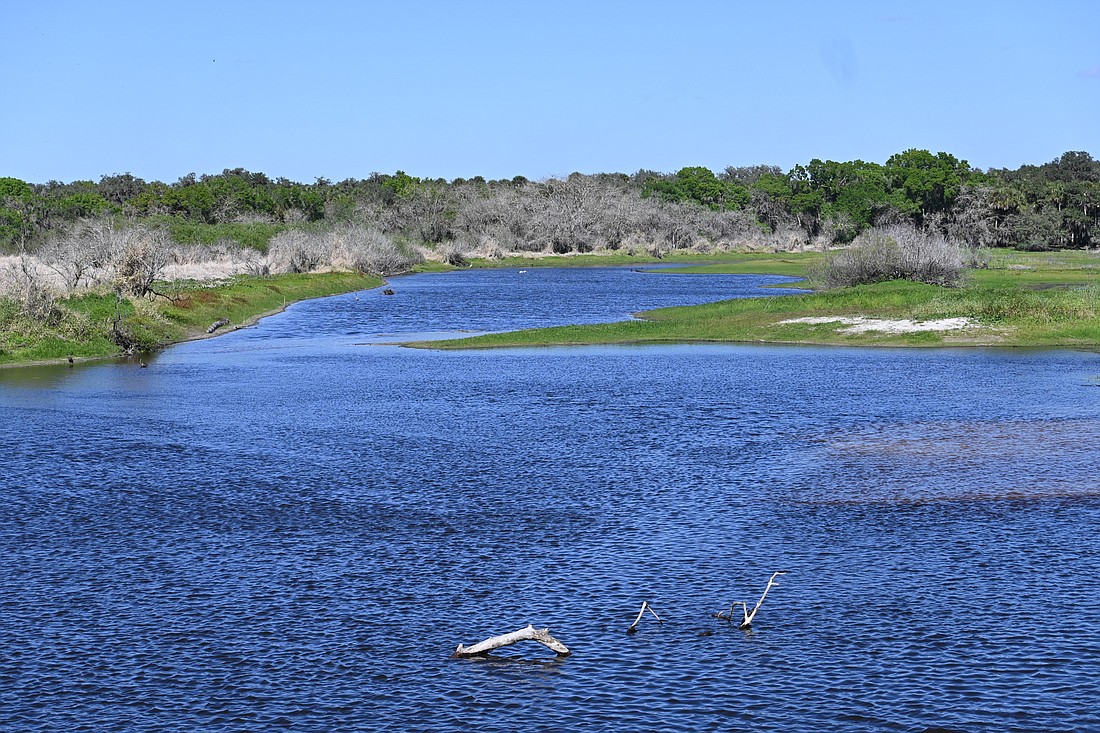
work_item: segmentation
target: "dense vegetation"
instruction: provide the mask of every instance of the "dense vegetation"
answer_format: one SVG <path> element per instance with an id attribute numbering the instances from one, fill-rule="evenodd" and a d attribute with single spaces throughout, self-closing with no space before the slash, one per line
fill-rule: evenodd
<path id="1" fill-rule="evenodd" d="M 987 264 L 989 247 L 1038 251 L 1100 247 L 1100 163 L 1084 152 L 1070 152 L 1045 165 L 982 172 L 950 154 L 909 149 L 881 163 L 812 160 L 785 173 L 775 166 L 729 167 L 717 174 L 704 167 L 686 167 L 675 173 L 579 174 L 545 180 L 419 179 L 400 171 L 334 183 L 321 178 L 308 185 L 236 168 L 216 175 L 186 176 L 171 184 L 145 181 L 130 174 L 102 176 L 99 181 L 33 183 L 0 177 L 0 362 L 146 349 L 191 334 L 211 315 L 209 307 L 195 310 L 185 328 L 172 323 L 196 303 L 217 302 L 228 314 L 230 302 L 249 302 L 243 312 L 225 316 L 234 324 L 270 304 L 246 292 L 263 278 L 332 270 L 351 274 L 316 292 L 361 286 L 365 276 L 403 272 L 428 258 L 444 265 L 517 262 L 517 257 L 568 253 L 576 263 L 592 252 L 637 260 L 693 253 L 710 257 L 726 251 L 823 251 L 838 245 L 853 245 L 820 260 L 813 273 L 816 283 L 830 287 L 869 286 L 900 280 L 959 288 L 968 270 Z M 178 293 L 168 281 L 214 279 L 218 285 L 198 300 Z M 309 297 L 312 288 L 298 285 L 294 297 Z M 1091 313 L 1089 303 L 1065 312 Z"/>
<path id="2" fill-rule="evenodd" d="M 870 227 L 906 223 L 973 245 L 1037 250 L 1080 249 L 1100 245 L 1100 163 L 1085 152 L 1069 152 L 1049 163 L 1012 170 L 978 171 L 951 154 L 908 149 L 881 163 L 812 160 L 785 173 L 775 166 L 730 167 L 717 174 L 704 167 L 687 167 L 672 175 L 643 170 L 633 174 L 576 175 L 545 180 L 421 179 L 400 172 L 334 182 L 321 179 L 307 185 L 237 168 L 214 175 L 188 175 L 171 184 L 145 181 L 129 174 L 105 175 L 97 181 L 31 183 L 0 177 L 0 250 L 34 249 L 81 221 L 115 216 L 165 228 L 177 243 L 209 244 L 228 239 L 260 250 L 281 231 L 358 224 L 413 245 L 448 246 L 460 252 L 475 250 L 573 252 L 636 247 L 666 249 L 751 242 L 790 244 L 845 244 Z"/>

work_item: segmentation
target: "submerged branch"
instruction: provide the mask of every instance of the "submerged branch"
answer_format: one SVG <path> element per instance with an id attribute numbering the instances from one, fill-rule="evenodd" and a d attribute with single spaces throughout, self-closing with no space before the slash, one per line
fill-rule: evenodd
<path id="1" fill-rule="evenodd" d="M 647 610 L 657 619 L 658 623 L 663 623 L 662 619 L 655 612 L 647 601 L 643 601 L 641 608 L 635 620 L 626 631 L 628 634 L 632 634 L 636 633 L 638 624 L 644 615 L 646 610 Z"/>
<path id="2" fill-rule="evenodd" d="M 732 603 L 728 612 L 715 614 L 715 617 L 732 623 L 734 616 L 734 609 L 741 605 L 742 611 L 742 619 L 738 625 L 738 629 L 747 629 L 751 627 L 752 622 L 763 603 L 770 589 L 776 584 L 775 580 L 778 576 L 786 574 L 789 571 L 776 571 L 770 578 L 759 600 L 750 612 L 746 603 L 742 601 L 736 601 Z"/>

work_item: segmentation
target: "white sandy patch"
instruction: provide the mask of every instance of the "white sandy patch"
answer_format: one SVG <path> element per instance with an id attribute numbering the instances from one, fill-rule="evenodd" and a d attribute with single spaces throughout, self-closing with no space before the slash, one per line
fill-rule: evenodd
<path id="1" fill-rule="evenodd" d="M 967 318 L 953 318 L 928 321 L 915 321 L 904 319 L 891 320 L 861 317 L 827 316 L 805 317 L 780 321 L 779 324 L 796 323 L 818 324 L 833 323 L 843 324 L 847 327 L 838 329 L 838 333 L 859 334 L 873 331 L 893 334 L 912 333 L 926 331 L 942 331 L 963 330 L 976 325 Z"/>

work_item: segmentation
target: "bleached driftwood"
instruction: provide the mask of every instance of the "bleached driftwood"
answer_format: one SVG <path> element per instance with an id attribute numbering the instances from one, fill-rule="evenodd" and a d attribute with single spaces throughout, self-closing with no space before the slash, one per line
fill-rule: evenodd
<path id="1" fill-rule="evenodd" d="M 632 634 L 636 633 L 638 624 L 647 610 L 656 618 L 659 623 L 663 623 L 662 619 L 659 617 L 649 604 L 648 601 L 643 601 L 641 608 L 635 620 L 626 631 L 628 634 Z"/>
<path id="2" fill-rule="evenodd" d="M 535 629 L 532 624 L 526 627 L 510 633 L 492 637 L 481 642 L 468 647 L 460 644 L 451 657 L 463 658 L 477 656 L 482 656 L 496 649 L 527 640 L 535 641 L 549 648 L 559 656 L 567 656 L 571 654 L 570 650 L 562 643 L 549 634 L 549 628 Z"/>
<path id="3" fill-rule="evenodd" d="M 728 612 L 715 614 L 715 617 L 725 620 L 731 623 L 734 619 L 734 609 L 741 606 L 743 612 L 742 619 L 739 623 L 738 629 L 747 629 L 751 627 L 752 622 L 760 608 L 768 592 L 775 583 L 776 576 L 787 574 L 787 571 L 776 571 L 770 578 L 762 595 L 750 613 L 746 603 L 742 601 L 736 601 L 732 603 Z"/>

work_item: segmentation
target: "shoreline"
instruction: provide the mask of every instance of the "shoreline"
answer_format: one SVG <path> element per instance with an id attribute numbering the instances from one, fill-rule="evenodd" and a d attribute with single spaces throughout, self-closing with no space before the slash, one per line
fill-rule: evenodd
<path id="1" fill-rule="evenodd" d="M 757 262 L 763 258 L 789 263 L 796 259 L 815 256 L 813 252 L 796 251 L 771 253 L 736 251 L 705 253 L 690 251 L 676 252 L 660 257 L 644 254 L 629 255 L 619 252 L 573 254 L 511 253 L 500 259 L 472 259 L 464 266 L 449 265 L 438 261 L 427 261 L 406 272 L 397 275 L 445 272 L 468 269 L 526 268 L 640 266 L 657 264 L 743 268 L 748 263 Z M 254 325 L 264 318 L 279 314 L 294 303 L 351 292 L 360 289 L 368 290 L 383 287 L 389 282 L 382 276 L 361 275 L 374 281 L 368 288 L 340 289 L 286 300 L 283 304 L 243 318 L 240 323 L 227 326 L 207 335 L 205 329 L 218 318 L 212 318 L 204 324 L 193 324 L 183 335 L 165 339 L 152 348 L 136 351 L 129 355 L 119 352 L 71 357 L 74 364 L 125 358 L 142 354 L 155 353 L 174 345 L 218 336 Z M 44 359 L 32 359 L 0 362 L 0 369 L 64 365 L 71 358 L 67 355 Z M 327 276 L 351 275 L 355 273 L 326 271 L 293 276 L 316 281 Z M 194 282 L 199 286 L 181 292 L 200 293 L 209 288 L 202 285 L 203 281 L 169 281 L 168 287 Z M 268 280 L 290 277 L 286 275 L 267 276 Z M 739 270 L 746 273 L 755 271 L 751 268 Z M 228 277 L 244 278 L 239 274 Z"/>
<path id="2" fill-rule="evenodd" d="M 309 300 L 326 297 L 333 297 L 340 294 L 332 294 L 300 299 L 249 318 L 239 324 L 230 324 L 210 333 L 204 332 L 197 333 L 175 340 L 164 343 L 153 350 L 141 351 L 130 354 L 123 353 L 97 356 L 72 357 L 72 365 L 119 359 L 126 359 L 159 352 L 180 344 L 214 338 L 254 326 L 263 319 L 283 312 L 292 305 Z M 7 369 L 29 367 L 56 366 L 70 363 L 68 357 L 54 359 L 4 363 L 0 363 L 0 369 Z"/>
<path id="3" fill-rule="evenodd" d="M 781 296 L 736 299 L 694 306 L 658 309 L 634 315 L 642 320 L 524 330 L 428 342 L 406 342 L 407 347 L 445 350 L 549 346 L 669 343 L 775 344 L 856 347 L 952 348 L 1028 348 L 1100 351 L 1100 255 L 1081 251 L 1023 252 L 1013 250 L 992 252 L 993 265 L 970 271 L 966 284 L 951 288 L 899 280 Z M 716 274 L 751 272 L 803 277 L 812 257 L 777 254 L 767 258 L 759 256 L 731 265 L 690 268 Z"/>
<path id="4" fill-rule="evenodd" d="M 689 344 L 794 345 L 856 347 L 947 348 L 1026 348 L 1100 351 L 1100 316 L 1090 294 L 1100 290 L 1100 259 L 1095 254 L 1067 251 L 1040 253 L 1009 251 L 996 253 L 1002 261 L 996 268 L 973 271 L 971 282 L 961 288 L 943 288 L 900 281 L 797 294 L 735 299 L 694 306 L 666 308 L 634 314 L 638 320 L 598 324 L 561 326 L 429 341 L 394 342 L 404 347 L 443 350 L 599 345 Z M 242 287 L 260 287 L 281 294 L 283 303 L 258 312 L 238 314 L 239 322 L 206 334 L 206 325 L 222 317 L 216 309 L 207 308 L 201 322 L 194 317 L 184 333 L 136 354 L 154 353 L 179 343 L 212 338 L 254 325 L 300 301 L 384 287 L 386 279 L 342 273 L 313 273 L 247 281 Z M 693 255 L 679 262 L 710 274 L 765 274 L 804 278 L 808 267 L 823 256 L 820 252 L 730 253 L 723 257 Z M 680 263 L 642 257 L 625 264 L 591 255 L 583 266 L 573 258 L 547 256 L 523 267 L 557 267 L 562 259 L 571 259 L 573 267 Z M 67 357 L 0 363 L 0 369 L 66 364 Z M 199 287 L 181 291 L 181 298 L 209 299 L 217 289 Z M 126 354 L 73 357 L 73 364 L 124 358 Z M 411 272 L 435 272 L 468 269 L 450 266 L 431 266 Z M 952 319 L 964 325 L 946 330 L 927 325 Z M 477 269 L 517 265 L 475 261 L 468 266 Z M 338 287 L 319 288 L 326 278 L 340 280 Z M 1083 314 L 1077 318 L 1064 316 L 1066 310 Z"/>
<path id="5" fill-rule="evenodd" d="M 84 356 L 60 356 L 55 358 L 5 362 L 0 364 L 0 369 L 9 369 L 66 365 L 70 363 L 74 365 L 116 359 L 139 358 L 143 355 L 154 354 L 178 344 L 214 338 L 243 329 L 252 327 L 265 318 L 280 314 L 294 304 L 311 300 L 384 287 L 388 281 L 381 277 L 357 275 L 353 273 L 312 273 L 293 277 L 303 280 L 304 284 L 318 286 L 335 274 L 341 279 L 352 280 L 351 287 L 336 287 L 320 292 L 310 289 L 301 297 L 285 298 L 282 304 L 257 312 L 240 315 L 238 323 L 230 323 L 208 334 L 206 329 L 220 318 L 202 319 L 185 327 L 181 335 L 158 342 L 154 348 L 137 350 L 129 354 L 120 352 L 108 354 Z M 274 292 L 282 292 L 278 286 L 286 284 L 286 280 L 270 280 L 257 283 Z M 207 288 L 180 291 L 186 293 L 202 293 Z M 248 281 L 246 287 L 254 285 L 257 281 Z M 239 308 L 241 304 L 233 302 Z"/>

